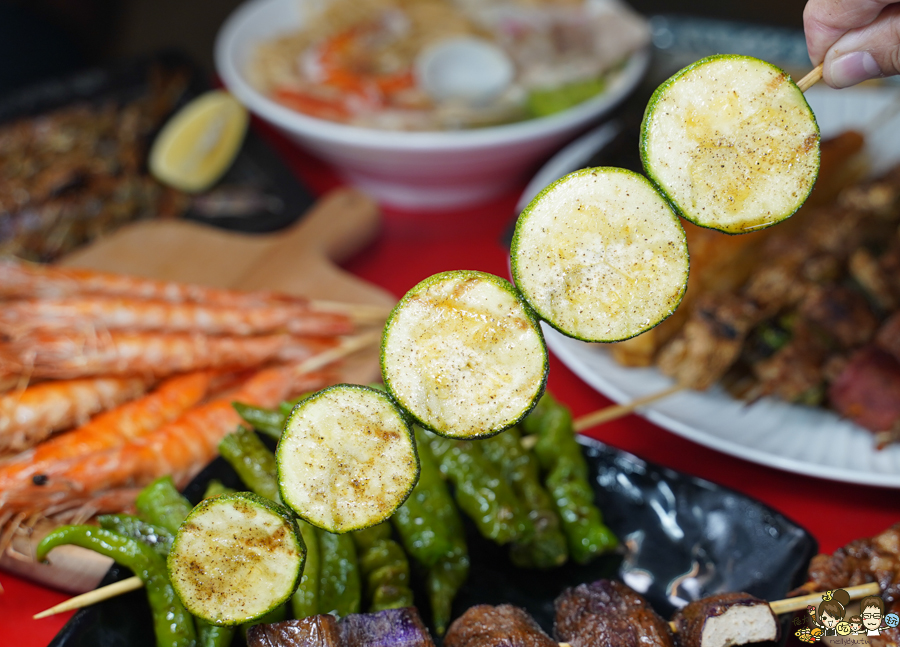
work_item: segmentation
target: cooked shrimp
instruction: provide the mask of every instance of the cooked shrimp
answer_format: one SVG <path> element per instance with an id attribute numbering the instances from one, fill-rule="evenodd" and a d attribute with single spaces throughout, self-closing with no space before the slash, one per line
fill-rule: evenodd
<path id="1" fill-rule="evenodd" d="M 71 498 L 79 498 L 112 488 L 127 487 L 140 487 L 163 475 L 171 475 L 179 486 L 183 486 L 204 466 L 216 456 L 218 444 L 225 435 L 241 424 L 241 419 L 231 404 L 234 400 L 265 407 L 274 407 L 280 402 L 300 393 L 321 388 L 328 382 L 328 374 L 321 372 L 299 374 L 294 364 L 261 370 L 230 395 L 191 409 L 176 420 L 154 431 L 134 439 L 119 447 L 73 459 L 66 468 L 48 479 L 43 485 L 27 484 L 21 487 L 0 491 L 0 512 L 42 510 L 59 505 Z"/>
<path id="2" fill-rule="evenodd" d="M 0 260 L 0 297 L 15 297 L 60 296 L 78 294 L 95 294 L 177 302 L 189 302 L 236 306 L 260 305 L 275 301 L 299 303 L 306 303 L 304 298 L 267 291 L 243 292 L 175 282 L 149 279 L 133 276 L 79 269 L 34 264 L 12 259 Z"/>
<path id="3" fill-rule="evenodd" d="M 78 428 L 50 439 L 31 449 L 0 463 L 0 490 L 9 489 L 39 474 L 44 478 L 64 468 L 67 459 L 116 447 L 176 419 L 186 411 L 203 400 L 209 391 L 213 375 L 202 371 L 170 378 L 160 384 L 156 390 L 140 398 L 98 415 Z"/>
<path id="4" fill-rule="evenodd" d="M 272 360 L 297 361 L 335 345 L 336 338 L 297 337 L 286 334 L 277 334 L 248 337 L 221 336 L 211 337 L 201 334 L 111 332 L 97 335 L 64 335 L 38 334 L 7 343 L 0 350 L 13 363 L 17 364 L 22 372 L 37 378 L 69 379 L 94 375 L 139 375 L 161 377 L 189 371 L 219 368 L 257 366 Z"/>
<path id="5" fill-rule="evenodd" d="M 140 396 L 146 391 L 150 384 L 146 379 L 133 377 L 129 378 L 102 377 L 38 383 L 21 391 L 13 391 L 0 396 L 0 451 L 20 451 L 35 445 L 57 431 L 83 423 L 93 414 L 109 409 Z"/>
<path id="6" fill-rule="evenodd" d="M 129 299 L 117 297 L 85 296 L 78 295 L 56 299 L 22 299 L 6 303 L 0 311 L 0 333 L 15 339 L 38 332 L 58 333 L 68 331 L 81 332 L 118 330 L 133 332 L 188 332 L 215 335 L 252 335 L 276 332 L 286 332 L 297 335 L 338 335 L 352 332 L 353 325 L 349 317 L 341 314 L 311 311 L 307 305 L 286 302 L 242 307 Z"/>

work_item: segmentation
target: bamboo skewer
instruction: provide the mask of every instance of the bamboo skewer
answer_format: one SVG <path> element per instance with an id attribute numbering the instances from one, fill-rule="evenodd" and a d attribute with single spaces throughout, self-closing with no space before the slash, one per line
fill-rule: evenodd
<path id="1" fill-rule="evenodd" d="M 89 606 L 144 587 L 140 577 L 134 576 L 74 597 L 34 615 L 32 619 L 39 619 L 60 613 Z M 780 615 L 805 609 L 808 605 L 820 602 L 823 593 L 819 592 L 797 597 L 773 601 L 768 605 L 776 615 Z M 877 582 L 869 583 L 845 588 L 851 600 L 860 599 L 869 595 L 876 595 L 881 591 Z M 567 643 L 559 643 L 561 647 Z M 674 626 L 670 624 L 674 631 Z"/>
<path id="2" fill-rule="evenodd" d="M 143 587 L 143 582 L 138 576 L 134 576 L 74 597 L 34 615 L 32 619 L 39 619 L 51 616 L 56 614 L 89 606 L 117 596 Z"/>
<path id="3" fill-rule="evenodd" d="M 797 85 L 801 91 L 805 93 L 810 88 L 823 78 L 823 64 L 821 63 L 797 82 Z"/>
<path id="4" fill-rule="evenodd" d="M 677 384 L 659 392 L 638 398 L 627 404 L 615 405 L 604 408 L 582 416 L 573 421 L 573 427 L 577 433 L 632 413 L 638 408 L 669 396 L 685 389 L 683 385 Z"/>

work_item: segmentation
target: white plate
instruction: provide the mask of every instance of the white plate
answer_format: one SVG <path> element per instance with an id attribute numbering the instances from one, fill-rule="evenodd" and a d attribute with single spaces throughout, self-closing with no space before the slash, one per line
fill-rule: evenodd
<path id="1" fill-rule="evenodd" d="M 789 404 L 775 399 L 766 399 L 750 405 L 731 397 L 719 387 L 705 392 L 681 392 L 642 408 L 640 413 L 659 426 L 713 449 L 778 469 L 839 481 L 900 489 L 900 445 L 896 444 L 880 451 L 875 450 L 871 432 L 840 418 L 832 411 Z M 838 91 L 817 87 L 806 93 L 825 138 L 851 127 L 866 132 L 874 173 L 900 162 L 900 117 L 887 124 L 882 118 L 890 106 L 900 104 L 900 91 L 894 88 L 864 88 Z M 636 369 L 617 365 L 603 345 L 586 343 L 568 338 L 545 326 L 547 345 L 568 367 L 592 387 L 620 404 L 669 388 L 674 383 L 654 368 Z M 543 168 L 528 189 L 537 189 L 585 163 L 610 136 L 598 130 L 585 136 L 593 139 L 595 147 L 588 152 L 580 140 L 561 152 Z M 525 194 L 523 203 L 531 199 Z"/>

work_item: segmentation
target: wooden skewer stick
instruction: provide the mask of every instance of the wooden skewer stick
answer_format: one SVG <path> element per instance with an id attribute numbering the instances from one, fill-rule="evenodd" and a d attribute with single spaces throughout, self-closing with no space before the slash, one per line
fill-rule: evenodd
<path id="1" fill-rule="evenodd" d="M 379 330 L 343 338 L 339 345 L 317 354 L 298 364 L 296 368 L 297 372 L 301 374 L 316 370 L 352 354 L 357 351 L 380 342 L 383 331 Z"/>
<path id="2" fill-rule="evenodd" d="M 310 306 L 313 311 L 326 313 L 341 314 L 345 315 L 359 322 L 374 323 L 384 323 L 392 308 L 388 306 L 366 304 L 346 303 L 323 300 L 314 300 L 310 302 Z"/>
<path id="3" fill-rule="evenodd" d="M 638 408 L 688 388 L 682 385 L 677 384 L 673 386 L 653 394 L 638 398 L 629 403 L 607 407 L 585 415 L 574 420 L 573 425 L 576 432 L 582 431 L 630 414 Z"/>
<path id="4" fill-rule="evenodd" d="M 805 93 L 810 88 L 823 78 L 823 64 L 821 63 L 796 83 L 801 91 Z"/>
<path id="5" fill-rule="evenodd" d="M 143 582 L 137 575 L 88 592 L 69 599 L 46 610 L 34 615 L 32 619 L 39 619 L 60 613 L 92 605 L 97 603 L 143 587 Z"/>
<path id="6" fill-rule="evenodd" d="M 816 604 L 821 601 L 822 592 L 807 595 L 775 601 L 769 604 L 775 614 L 778 615 L 789 613 L 801 610 L 812 604 Z M 878 582 L 869 583 L 850 587 L 844 587 L 852 600 L 860 599 L 869 595 L 877 595 L 881 592 Z"/>

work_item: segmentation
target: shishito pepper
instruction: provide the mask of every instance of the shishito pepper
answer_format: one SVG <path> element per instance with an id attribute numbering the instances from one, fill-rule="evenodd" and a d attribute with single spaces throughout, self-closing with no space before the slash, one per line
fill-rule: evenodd
<path id="1" fill-rule="evenodd" d="M 366 591 L 369 602 L 368 609 L 370 613 L 384 610 L 413 606 L 413 594 L 409 585 L 410 577 L 410 567 L 407 557 L 400 545 L 391 538 L 391 528 L 387 521 L 372 527 L 353 532 L 352 536 L 357 548 L 360 571 L 366 582 Z"/>
<path id="2" fill-rule="evenodd" d="M 142 580 L 152 612 L 157 647 L 195 647 L 197 643 L 197 634 L 192 617 L 186 610 L 169 582 L 165 560 L 150 547 L 135 539 L 124 537 L 115 532 L 89 525 L 73 525 L 61 527 L 51 532 L 37 545 L 36 556 L 39 561 L 43 561 L 51 550 L 58 546 L 70 544 L 90 549 L 111 558 L 121 565 L 132 570 Z"/>
<path id="3" fill-rule="evenodd" d="M 479 442 L 455 440 L 426 433 L 430 447 L 438 463 L 441 471 L 455 486 L 454 495 L 459 508 L 472 519 L 483 536 L 501 545 L 514 541 L 522 541 L 534 536 L 534 527 L 517 496 L 498 469 L 484 457 Z"/>
<path id="4" fill-rule="evenodd" d="M 575 434 L 570 411 L 546 393 L 522 424 L 526 432 L 538 436 L 534 451 L 545 474 L 545 483 L 559 513 L 568 542 L 570 554 L 577 563 L 584 564 L 597 556 L 615 548 L 618 542 L 614 534 L 603 522 L 601 512 L 594 503 L 594 493 L 588 478 L 588 468 L 580 447 L 575 439 Z"/>
<path id="5" fill-rule="evenodd" d="M 231 404 L 243 420 L 255 429 L 267 435 L 276 439 L 280 438 L 284 428 L 286 420 L 286 414 L 279 410 L 268 409 L 237 402 Z"/>
<path id="6" fill-rule="evenodd" d="M 359 613 L 361 606 L 361 583 L 355 544 L 349 534 L 337 534 L 322 530 L 317 532 L 320 550 L 319 599 L 319 611 L 342 617 L 352 613 Z"/>
<path id="7" fill-rule="evenodd" d="M 139 541 L 149 546 L 163 558 L 167 557 L 174 538 L 173 534 L 166 529 L 156 525 L 146 522 L 135 516 L 124 514 L 108 514 L 99 516 L 97 520 L 102 528 Z"/>
<path id="8" fill-rule="evenodd" d="M 142 489 L 136 498 L 135 505 L 139 516 L 144 520 L 166 529 L 174 533 L 189 513 L 193 507 L 187 499 L 179 492 L 170 476 L 165 476 L 157 479 Z"/>
<path id="9" fill-rule="evenodd" d="M 503 475 L 527 510 L 535 529 L 535 534 L 527 539 L 513 542 L 510 548 L 511 561 L 517 566 L 531 568 L 551 568 L 565 563 L 568 557 L 567 539 L 561 529 L 561 523 L 550 496 L 542 484 L 540 477 L 540 467 L 534 454 L 522 447 L 520 430 L 515 427 L 493 437 L 480 441 L 480 446 L 484 455 Z"/>

